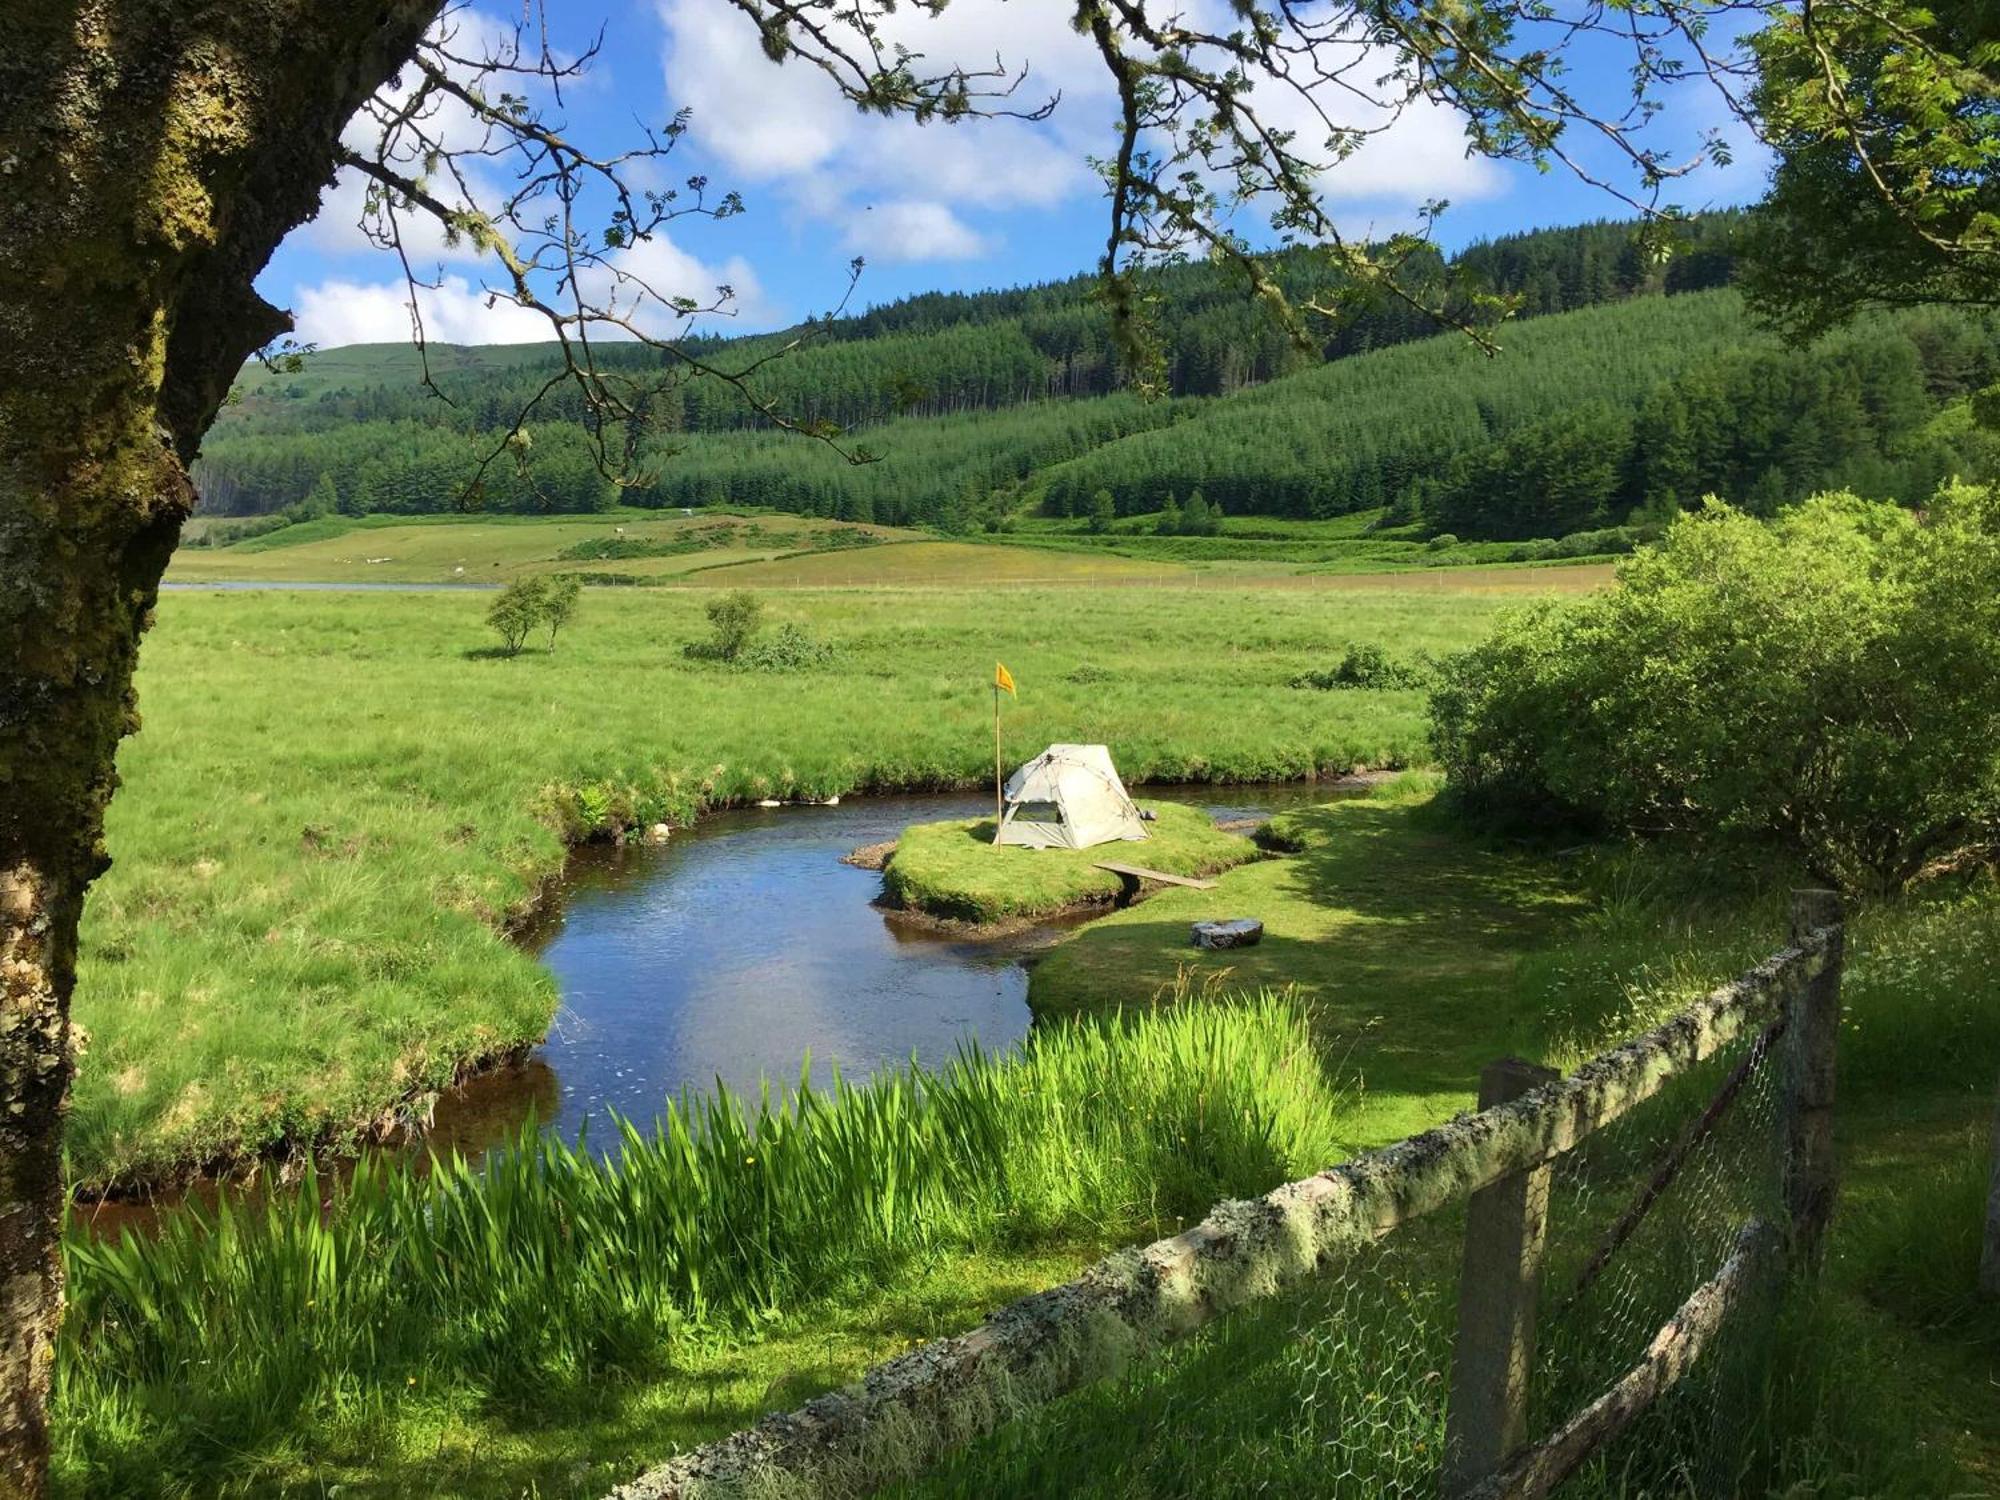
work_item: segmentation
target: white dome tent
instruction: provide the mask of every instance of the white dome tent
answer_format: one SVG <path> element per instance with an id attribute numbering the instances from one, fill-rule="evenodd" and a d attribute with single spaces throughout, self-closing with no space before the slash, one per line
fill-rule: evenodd
<path id="1" fill-rule="evenodd" d="M 1004 811 L 994 843 L 1039 848 L 1086 848 L 1112 841 L 1140 841 L 1149 837 L 1145 822 L 1123 785 L 1105 745 L 1054 744 L 1015 771 L 1004 786 Z"/>

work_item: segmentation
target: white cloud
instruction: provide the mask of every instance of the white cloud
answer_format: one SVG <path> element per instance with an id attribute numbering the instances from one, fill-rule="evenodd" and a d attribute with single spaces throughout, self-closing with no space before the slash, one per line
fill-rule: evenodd
<path id="1" fill-rule="evenodd" d="M 927 55 L 920 72 L 959 63 L 971 70 L 1032 67 L 1016 97 L 1027 108 L 1061 92 L 1064 106 L 1046 123 L 997 118 L 954 124 L 860 115 L 823 75 L 803 62 L 775 65 L 763 54 L 754 28 L 732 9 L 705 0 L 656 0 L 668 40 L 665 63 L 669 102 L 693 108 L 692 135 L 740 182 L 781 184 L 791 207 L 809 218 L 840 223 L 847 246 L 884 259 L 966 258 L 991 246 L 956 215 L 955 208 L 1051 208 L 1097 188 L 1085 159 L 1103 120 L 1108 84 L 1089 43 L 1072 32 L 1058 4 L 958 0 L 933 21 L 914 9 L 900 12 L 885 27 L 885 45 L 896 40 Z M 925 195 L 921 205 L 908 197 L 913 184 Z M 882 229 L 882 221 L 899 226 L 903 236 Z"/>
<path id="2" fill-rule="evenodd" d="M 333 279 L 298 289 L 294 317 L 298 339 L 324 347 L 361 343 L 408 341 L 412 335 L 409 288 L 401 282 L 361 282 Z M 540 342 L 553 337 L 548 323 L 540 314 L 488 292 L 458 275 L 449 275 L 436 288 L 419 290 L 426 336 L 429 341 L 460 344 Z"/>
<path id="3" fill-rule="evenodd" d="M 720 266 L 711 266 L 672 242 L 665 234 L 658 233 L 608 256 L 608 264 L 588 268 L 579 273 L 584 292 L 592 304 L 616 312 L 649 336 L 669 336 L 687 331 L 685 320 L 668 305 L 673 298 L 685 298 L 704 308 L 720 304 L 717 316 L 696 318 L 706 331 L 746 331 L 778 321 L 778 311 L 764 295 L 754 270 L 741 256 L 732 256 Z M 726 287 L 732 295 L 724 301 L 720 290 Z"/>
<path id="4" fill-rule="evenodd" d="M 1056 113 L 1044 122 L 998 119 L 919 125 L 906 118 L 865 117 L 844 100 L 828 79 L 804 62 L 771 63 L 744 17 L 712 0 L 654 0 L 667 37 L 664 62 L 669 100 L 693 108 L 693 137 L 740 180 L 778 184 L 796 213 L 839 224 L 848 246 L 875 256 L 914 260 L 982 254 L 992 246 L 955 216 L 961 209 L 1049 208 L 1102 193 L 1086 158 L 1109 150 L 1113 137 L 1112 84 L 1092 41 L 1071 28 L 1067 7 L 1044 0 L 956 0 L 936 18 L 906 6 L 885 20 L 882 41 L 924 54 L 916 70 L 1029 68 L 1013 102 L 1028 109 L 1059 93 Z M 1329 83 L 1318 91 L 1331 117 L 1348 127 L 1386 126 L 1381 135 L 1322 177 L 1328 203 L 1366 204 L 1401 222 L 1429 199 L 1486 197 L 1504 191 L 1508 178 L 1494 163 L 1466 156 L 1463 121 L 1446 107 L 1419 99 L 1393 118 L 1346 87 Z M 1309 103 L 1284 85 L 1265 83 L 1255 100 L 1271 126 L 1298 131 L 1301 149 L 1313 155 L 1327 130 Z M 1389 70 L 1387 57 L 1356 41 L 1347 78 L 1359 85 Z M 1234 24 L 1221 0 L 1192 0 L 1188 25 L 1226 32 Z M 898 219 L 906 234 L 899 237 L 869 222 Z M 921 214 L 910 196 L 913 185 L 922 195 Z"/>
<path id="5" fill-rule="evenodd" d="M 658 233 L 613 255 L 609 263 L 582 269 L 579 279 L 590 304 L 613 312 L 647 336 L 671 336 L 689 331 L 689 322 L 671 308 L 670 299 L 683 296 L 705 308 L 719 301 L 719 288 L 727 286 L 734 295 L 716 316 L 698 317 L 693 322 L 708 331 L 759 328 L 779 321 L 778 311 L 764 295 L 754 271 L 740 256 L 713 267 Z M 410 290 L 402 281 L 367 281 L 333 278 L 297 288 L 294 315 L 299 339 L 325 347 L 364 342 L 406 341 L 411 337 Z M 428 340 L 450 344 L 544 342 L 554 336 L 544 315 L 455 272 L 416 292 Z M 592 335 L 603 340 L 630 337 L 622 329 L 598 326 Z"/>
<path id="6" fill-rule="evenodd" d="M 947 205 L 932 201 L 900 200 L 873 205 L 852 217 L 845 237 L 848 248 L 869 258 L 883 260 L 967 259 L 982 256 L 992 248 L 987 239 L 965 224 Z"/>

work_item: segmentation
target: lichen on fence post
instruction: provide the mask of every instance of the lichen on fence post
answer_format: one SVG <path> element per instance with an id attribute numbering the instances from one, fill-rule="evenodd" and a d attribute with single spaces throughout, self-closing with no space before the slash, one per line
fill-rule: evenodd
<path id="1" fill-rule="evenodd" d="M 1493 1473 L 1525 1441 L 1529 1378 L 1533 1364 L 1535 1320 L 1548 1218 L 1550 1166 L 1545 1162 L 1480 1188 L 1468 1199 L 1442 1485 L 1446 1500 L 1467 1494 Z M 1510 1102 L 1561 1076 L 1554 1070 L 1510 1057 L 1488 1065 L 1480 1074 L 1479 1105 L 1482 1110 Z"/>
<path id="2" fill-rule="evenodd" d="M 1824 962 L 1791 1000 L 1792 1014 L 1787 1028 L 1785 1192 L 1791 1254 L 1796 1269 L 1811 1271 L 1819 1265 L 1836 1192 L 1837 1177 L 1833 1139 L 1833 1117 L 1844 949 L 1842 900 L 1835 891 L 1811 889 L 1793 893 L 1792 941 L 1804 945 L 1816 932 L 1826 931 Z"/>

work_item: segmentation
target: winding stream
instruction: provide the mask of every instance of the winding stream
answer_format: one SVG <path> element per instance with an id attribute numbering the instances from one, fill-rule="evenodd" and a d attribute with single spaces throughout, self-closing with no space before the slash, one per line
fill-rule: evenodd
<path id="1" fill-rule="evenodd" d="M 991 812 L 990 796 L 961 794 L 857 798 L 837 805 L 742 809 L 710 817 L 659 846 L 592 846 L 576 851 L 546 919 L 526 941 L 555 975 L 562 1001 L 550 1035 L 525 1064 L 485 1074 L 440 1097 L 422 1149 L 476 1153 L 513 1136 L 531 1114 L 570 1140 L 614 1141 L 610 1112 L 648 1123 L 669 1097 L 721 1083 L 738 1092 L 795 1086 L 808 1055 L 814 1081 L 824 1084 L 835 1069 L 854 1080 L 910 1060 L 940 1065 L 969 1042 L 993 1052 L 1014 1046 L 1029 1030 L 1027 963 L 1076 922 L 1056 923 L 977 942 L 947 936 L 874 905 L 882 877 L 839 862 L 854 847 L 896 838 L 908 824 Z M 1138 788 L 1139 799 L 1202 805 L 1219 818 L 1248 818 L 1341 795 L 1323 783 Z M 80 1209 L 102 1229 L 145 1220 L 167 1206 Z"/>

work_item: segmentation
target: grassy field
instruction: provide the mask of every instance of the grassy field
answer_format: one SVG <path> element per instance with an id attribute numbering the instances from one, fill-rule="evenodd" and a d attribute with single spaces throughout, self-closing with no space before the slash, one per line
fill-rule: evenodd
<path id="1" fill-rule="evenodd" d="M 822 635 L 839 650 L 834 667 L 802 674 L 751 673 L 687 660 L 681 646 L 705 634 L 703 591 L 591 590 L 559 649 L 494 660 L 481 594 L 167 594 L 143 654 L 138 687 L 146 727 L 123 747 L 108 836 L 114 864 L 89 901 L 76 1017 L 85 1037 L 70 1138 L 75 1174 L 86 1183 L 164 1174 L 211 1158 L 354 1132 L 449 1082 L 467 1062 L 539 1039 L 555 1004 L 547 975 L 498 931 L 560 866 L 564 842 L 620 822 L 685 821 L 705 806 L 761 797 L 982 784 L 991 771 L 990 674 L 997 655 L 1023 685 L 1006 718 L 1007 753 L 1022 759 L 1054 740 L 1108 742 L 1129 781 L 1282 778 L 1407 762 L 1424 755 L 1422 696 L 1414 690 L 1323 693 L 1285 685 L 1358 641 L 1443 651 L 1481 634 L 1498 597 L 1454 589 L 1270 590 L 1214 587 L 1195 590 L 846 590 L 782 595 L 768 613 Z"/>
<path id="2" fill-rule="evenodd" d="M 1716 1493 L 1857 1500 L 1971 1500 L 2000 1486 L 2000 1305 L 1974 1294 L 1980 1228 L 1991 1163 L 1992 1076 L 2000 1064 L 2000 1015 L 1991 986 L 2000 953 L 2000 890 L 1989 875 L 1860 911 L 1851 921 L 1836 1123 L 1844 1175 L 1825 1272 L 1766 1324 L 1753 1319 L 1725 1348 L 1719 1372 L 1696 1369 L 1695 1396 L 1646 1421 L 1562 1490 L 1595 1500 Z M 893 1492 L 907 1499 L 1302 1493 L 1354 1498 L 1426 1491 L 1437 1469 L 1437 1376 L 1446 1366 L 1456 1248 L 1447 1222 L 1441 1235 L 1361 1261 L 1290 1301 L 1236 1315 L 1113 1381 L 1051 1406 L 971 1447 L 922 1482 Z M 1475 993 L 1521 1018 L 1512 1040 L 1560 1063 L 1627 1033 L 1770 950 L 1781 927 L 1782 870 L 1755 878 L 1596 851 L 1570 877 L 1590 906 Z M 1377 1094 L 1413 1076 L 1371 1030 L 1349 1060 Z M 1397 1027 L 1426 1004 L 1422 993 L 1388 989 Z M 1247 867 L 1222 878 L 1237 886 L 1269 867 Z M 1358 888 L 1336 869 L 1334 897 Z M 1661 1205 L 1670 1218 L 1690 1211 L 1684 1200 Z"/>
<path id="3" fill-rule="evenodd" d="M 726 564 L 759 562 L 862 537 L 903 542 L 923 534 L 790 516 L 745 516 L 626 510 L 601 516 L 385 517 L 327 517 L 222 547 L 184 547 L 176 554 L 167 578 L 178 583 L 254 580 L 274 582 L 499 583 L 535 573 L 574 571 L 659 581 Z"/>
<path id="4" fill-rule="evenodd" d="M 1190 570 L 1176 563 L 939 540 L 926 540 L 869 552 L 831 552 L 728 567 L 700 577 L 700 582 L 717 586 L 807 588 L 819 587 L 870 588 L 883 586 L 973 588 L 991 585 L 1150 583 L 1186 583 Z"/>
<path id="5" fill-rule="evenodd" d="M 916 825 L 904 831 L 885 873 L 884 891 L 901 906 L 936 916 L 984 924 L 1112 903 L 1123 887 L 1121 877 L 1097 867 L 1099 860 L 1119 860 L 1184 876 L 1206 876 L 1256 857 L 1257 848 L 1247 837 L 1219 830 L 1201 809 L 1141 802 L 1156 815 L 1145 842 L 1088 849 L 995 848 L 993 818 Z"/>
<path id="6" fill-rule="evenodd" d="M 1546 858 L 1489 849 L 1455 832 L 1432 810 L 1428 777 L 1414 776 L 1360 798 L 1276 818 L 1269 833 L 1299 852 L 1225 872 L 1211 891 L 1167 887 L 1140 905 L 1096 921 L 1053 950 L 1032 970 L 1030 1000 L 1038 1015 L 1064 1015 L 1142 1005 L 1181 982 L 1200 992 L 1223 988 L 1294 985 L 1308 1000 L 1330 1051 L 1345 1058 L 1362 1091 L 1362 1106 L 1344 1123 L 1350 1150 L 1394 1140 L 1472 1103 L 1472 1087 L 1482 1064 L 1513 1052 L 1540 1056 L 1548 1047 L 1540 1011 L 1518 1004 L 1514 986 L 1523 956 L 1551 944 L 1586 907 L 1575 889 Z M 1256 947 L 1208 953 L 1190 946 L 1190 921 L 1238 917 L 1261 918 L 1266 932 Z"/>
<path id="7" fill-rule="evenodd" d="M 1599 587 L 1609 580 L 1609 564 L 1464 566 L 1493 561 L 1472 548 L 1439 555 L 1409 541 L 1355 537 L 1353 517 L 1327 522 L 1243 521 L 1255 535 L 1217 539 L 1134 536 L 1089 537 L 1037 528 L 1010 535 L 946 541 L 926 532 L 789 515 L 625 509 L 594 516 L 477 515 L 326 517 L 228 543 L 226 538 L 260 519 L 196 517 L 167 575 L 176 584 L 219 582 L 495 584 L 534 574 L 573 571 L 593 581 L 764 588 L 982 587 L 1087 584 L 1149 586 L 1276 584 L 1307 587 L 1400 586 L 1458 591 L 1470 587 L 1564 591 Z"/>

